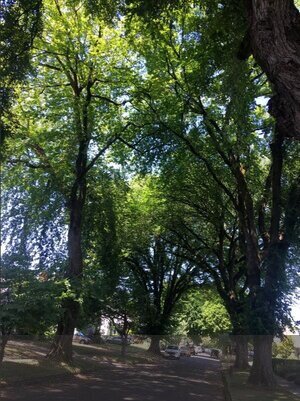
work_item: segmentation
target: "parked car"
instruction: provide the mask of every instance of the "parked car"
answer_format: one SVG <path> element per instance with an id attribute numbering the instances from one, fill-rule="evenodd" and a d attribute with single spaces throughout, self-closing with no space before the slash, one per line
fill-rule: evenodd
<path id="1" fill-rule="evenodd" d="M 202 346 L 194 346 L 194 350 L 196 355 L 202 353 L 203 351 L 202 350 Z"/>
<path id="2" fill-rule="evenodd" d="M 78 332 L 74 334 L 73 338 L 73 342 L 78 342 L 80 344 L 88 344 L 92 343 L 92 339 L 89 337 L 85 335 L 82 332 Z"/>
<path id="3" fill-rule="evenodd" d="M 183 357 L 184 356 L 190 357 L 191 355 L 190 347 L 186 346 L 182 346 L 180 349 L 180 353 Z"/>
<path id="4" fill-rule="evenodd" d="M 172 358 L 179 359 L 181 355 L 181 351 L 179 347 L 180 346 L 174 345 L 168 345 L 165 350 L 166 355 Z"/>
<path id="5" fill-rule="evenodd" d="M 121 345 L 122 343 L 122 337 L 120 336 L 111 336 L 106 339 L 106 343 L 115 344 Z M 129 335 L 129 337 L 127 337 L 127 345 L 131 344 L 132 343 L 132 339 Z"/>
<path id="6" fill-rule="evenodd" d="M 190 345 L 189 346 L 191 356 L 192 355 L 196 355 L 196 347 L 192 344 Z"/>
<path id="7" fill-rule="evenodd" d="M 221 354 L 221 350 L 219 349 L 213 349 L 215 348 L 211 349 L 210 356 L 213 358 L 219 359 L 219 358 Z"/>
<path id="8" fill-rule="evenodd" d="M 118 345 L 122 344 L 122 338 L 119 336 L 111 336 L 113 337 L 109 337 L 106 339 L 106 343 L 113 344 L 120 344 Z"/>

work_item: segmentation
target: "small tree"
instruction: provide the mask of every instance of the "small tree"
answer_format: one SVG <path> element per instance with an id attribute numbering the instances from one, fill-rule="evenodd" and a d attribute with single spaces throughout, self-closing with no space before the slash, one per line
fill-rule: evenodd
<path id="1" fill-rule="evenodd" d="M 59 294 L 62 289 L 60 283 L 49 280 L 45 280 L 44 276 L 38 275 L 33 271 L 13 267 L 2 272 L 0 291 L 0 333 L 1 337 L 0 352 L 0 363 L 3 361 L 6 345 L 13 333 L 29 335 L 36 334 L 41 335 L 51 326 L 55 324 L 59 314 L 59 306 L 58 302 L 53 302 L 53 299 L 59 299 Z"/>

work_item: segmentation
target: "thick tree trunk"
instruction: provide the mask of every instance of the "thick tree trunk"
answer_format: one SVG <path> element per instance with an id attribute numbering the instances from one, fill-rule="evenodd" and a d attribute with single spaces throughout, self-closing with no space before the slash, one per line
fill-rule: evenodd
<path id="1" fill-rule="evenodd" d="M 151 338 L 150 346 L 149 347 L 148 352 L 153 353 L 151 354 L 161 355 L 160 346 L 159 347 L 160 341 L 160 336 L 158 335 L 152 335 Z"/>
<path id="2" fill-rule="evenodd" d="M 61 320 L 58 324 L 55 338 L 47 357 L 53 359 L 69 363 L 73 361 L 72 352 L 72 345 L 73 337 L 79 310 L 79 303 L 71 299 L 66 299 L 62 305 L 65 310 L 64 314 Z"/>
<path id="3" fill-rule="evenodd" d="M 236 335 L 235 334 L 234 339 L 236 346 L 236 354 L 234 366 L 237 369 L 247 369 L 249 365 L 248 362 L 248 336 L 244 335 Z"/>
<path id="4" fill-rule="evenodd" d="M 68 237 L 68 254 L 69 262 L 65 277 L 69 282 L 73 293 L 71 297 L 66 299 L 63 304 L 64 312 L 62 319 L 58 325 L 56 338 L 49 353 L 49 357 L 70 362 L 72 361 L 72 342 L 74 331 L 79 313 L 79 303 L 76 299 L 79 297 L 83 270 L 83 263 L 82 244 L 81 237 L 82 231 L 83 209 L 85 204 L 87 187 L 86 176 L 88 171 L 93 165 L 93 163 L 88 166 L 88 149 L 91 138 L 89 115 L 89 108 L 92 97 L 91 91 L 94 81 L 88 80 L 85 90 L 85 96 L 83 96 L 83 87 L 79 83 L 79 78 L 71 67 L 68 76 L 70 85 L 73 89 L 74 105 L 75 131 L 78 141 L 78 152 L 74 168 L 75 174 L 73 183 L 68 201 L 68 206 L 70 215 Z M 103 151 L 98 154 L 98 158 L 107 149 L 104 147 Z"/>
<path id="5" fill-rule="evenodd" d="M 128 341 L 127 336 L 128 338 L 127 334 L 122 336 L 122 341 L 121 354 L 122 358 L 125 358 L 126 356 L 127 346 L 128 342 L 126 341 Z"/>
<path id="6" fill-rule="evenodd" d="M 247 36 L 249 43 L 248 50 L 244 54 L 240 54 L 241 58 L 246 58 L 252 53 L 254 57 L 268 77 L 273 87 L 275 94 L 269 102 L 269 112 L 275 117 L 278 129 L 284 136 L 294 138 L 300 140 L 300 26 L 300 15 L 292 0 L 246 0 L 249 29 Z"/>
<path id="7" fill-rule="evenodd" d="M 248 383 L 273 388 L 276 384 L 275 376 L 274 376 L 272 364 L 272 348 L 273 336 L 269 335 L 258 335 L 254 337 L 254 356 L 253 363 L 250 374 Z"/>
<path id="8" fill-rule="evenodd" d="M 9 335 L 3 335 L 1 336 L 0 353 L 0 365 L 3 361 L 5 352 L 5 348 L 9 339 Z"/>
<path id="9" fill-rule="evenodd" d="M 123 318 L 123 325 L 122 329 L 120 333 L 122 340 L 121 355 L 124 359 L 125 358 L 127 349 L 128 341 L 129 322 L 128 321 L 127 315 L 128 314 L 124 313 Z"/>
<path id="10" fill-rule="evenodd" d="M 83 268 L 83 262 L 81 238 L 82 218 L 82 213 L 85 196 L 85 179 L 83 182 L 83 190 L 76 182 L 73 188 L 70 203 L 70 222 L 68 236 L 68 243 L 69 265 L 66 274 L 66 278 L 70 281 L 72 291 L 78 296 L 80 292 L 81 275 Z M 72 361 L 72 342 L 77 320 L 79 313 L 79 304 L 77 300 L 72 297 L 64 299 L 62 306 L 64 312 L 61 320 L 58 325 L 55 339 L 47 356 L 52 359 L 61 360 L 68 363 Z"/>

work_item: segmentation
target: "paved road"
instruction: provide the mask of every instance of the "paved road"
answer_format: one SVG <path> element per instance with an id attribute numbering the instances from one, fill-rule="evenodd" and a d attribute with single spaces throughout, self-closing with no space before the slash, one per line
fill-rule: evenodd
<path id="1" fill-rule="evenodd" d="M 3 388 L 0 393 L 0 400 L 5 401 L 10 400 L 37 401 L 119 401 L 224 401 L 219 362 L 208 358 L 195 356 L 190 358 L 182 358 L 178 361 L 168 361 L 161 365 L 138 365 L 134 367 L 130 367 L 123 365 L 107 365 L 96 373 L 81 374 L 71 378 L 57 379 L 55 383 L 17 386 Z"/>

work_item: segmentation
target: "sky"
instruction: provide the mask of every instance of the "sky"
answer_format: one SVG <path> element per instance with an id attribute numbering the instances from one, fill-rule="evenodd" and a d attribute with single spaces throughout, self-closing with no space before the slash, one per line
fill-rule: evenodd
<path id="1" fill-rule="evenodd" d="M 295 302 L 292 308 L 292 316 L 295 321 L 300 321 L 300 299 L 297 299 L 299 300 Z"/>

